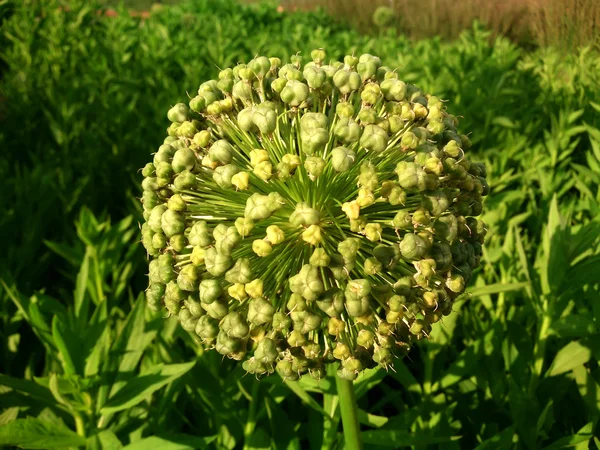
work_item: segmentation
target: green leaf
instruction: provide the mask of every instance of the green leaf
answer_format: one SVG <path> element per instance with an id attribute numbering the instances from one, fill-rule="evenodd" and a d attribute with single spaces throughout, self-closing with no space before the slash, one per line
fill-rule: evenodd
<path id="1" fill-rule="evenodd" d="M 586 363 L 591 359 L 591 350 L 577 341 L 573 341 L 568 344 L 558 352 L 546 375 L 547 376 L 556 376 L 570 371 L 576 367 Z"/>
<path id="2" fill-rule="evenodd" d="M 123 446 L 118 438 L 115 433 L 110 430 L 104 430 L 99 433 L 89 438 L 87 444 L 87 450 L 122 450 Z"/>
<path id="3" fill-rule="evenodd" d="M 505 429 L 499 433 L 488 439 L 482 442 L 475 450 L 508 450 L 513 448 L 513 440 L 515 433 L 515 428 L 516 427 L 512 426 Z"/>
<path id="4" fill-rule="evenodd" d="M 301 399 L 303 403 L 310 407 L 319 413 L 328 420 L 332 419 L 315 400 L 315 399 L 307 393 L 297 381 L 285 380 L 285 385 L 295 394 Z"/>
<path id="5" fill-rule="evenodd" d="M 60 358 L 63 364 L 63 369 L 67 375 L 83 374 L 83 364 L 81 356 L 81 340 L 64 325 L 59 317 L 60 316 L 54 316 L 52 322 L 52 336 L 59 353 Z"/>
<path id="6" fill-rule="evenodd" d="M 34 418 L 27 418 L 25 419 L 18 419 L 6 425 L 0 427 L 0 445 L 13 446 L 30 449 L 64 449 L 70 447 L 76 447 L 86 445 L 86 439 L 67 429 L 57 428 L 56 425 Z"/>
<path id="7" fill-rule="evenodd" d="M 585 316 L 581 314 L 571 314 L 554 322 L 551 327 L 551 331 L 560 337 L 567 338 L 573 338 L 589 336 L 598 332 L 598 328 L 593 317 Z"/>
<path id="8" fill-rule="evenodd" d="M 56 401 L 52 395 L 50 390 L 35 383 L 24 379 L 14 378 L 8 375 L 0 374 L 0 386 L 6 386 L 19 392 L 27 395 L 39 401 L 52 405 L 56 405 Z"/>
<path id="9" fill-rule="evenodd" d="M 110 414 L 127 409 L 137 404 L 146 399 L 159 389 L 169 383 L 182 376 L 187 372 L 195 365 L 195 360 L 190 363 L 163 365 L 154 368 L 148 373 L 129 380 L 117 394 L 108 401 L 100 411 L 104 415 Z"/>
<path id="10" fill-rule="evenodd" d="M 557 450 L 562 449 L 566 447 L 571 447 L 579 443 L 589 441 L 593 436 L 593 431 L 594 425 L 592 421 L 580 429 L 576 434 L 569 436 L 564 437 L 556 441 L 550 445 L 542 449 L 545 450 Z"/>
<path id="11" fill-rule="evenodd" d="M 354 383 L 355 389 L 355 393 L 357 400 L 369 392 L 369 390 L 380 383 L 387 374 L 387 372 L 380 367 L 374 367 L 376 368 L 364 370 L 357 379 Z"/>
<path id="12" fill-rule="evenodd" d="M 387 417 L 374 415 L 367 412 L 361 409 L 358 409 L 358 419 L 360 423 L 375 428 L 379 428 L 385 425 L 389 420 Z"/>
<path id="13" fill-rule="evenodd" d="M 396 449 L 407 446 L 418 446 L 438 444 L 443 444 L 459 440 L 462 436 L 434 436 L 429 433 L 413 433 L 397 430 L 369 430 L 361 433 L 362 438 L 364 443 L 369 444 L 375 444 L 379 446 L 396 448 Z"/>
<path id="14" fill-rule="evenodd" d="M 517 283 L 498 283 L 484 286 L 480 287 L 476 287 L 466 290 L 467 294 L 471 297 L 475 297 L 500 293 L 520 290 L 528 286 L 530 284 L 527 282 L 521 282 Z"/>
<path id="15" fill-rule="evenodd" d="M 589 409 L 591 415 L 598 417 L 600 416 L 600 386 L 584 365 L 580 365 L 572 369 L 581 396 Z"/>
<path id="16" fill-rule="evenodd" d="M 215 440 L 217 436 L 199 437 L 182 434 L 175 434 L 171 435 L 163 435 L 148 437 L 128 445 L 123 448 L 123 450 L 146 450 L 150 449 L 155 450 L 194 450 L 207 448 L 209 444 Z"/>

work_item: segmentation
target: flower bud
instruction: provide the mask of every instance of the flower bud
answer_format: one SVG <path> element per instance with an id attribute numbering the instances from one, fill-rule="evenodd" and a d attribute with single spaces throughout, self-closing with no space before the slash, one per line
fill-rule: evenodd
<path id="1" fill-rule="evenodd" d="M 353 201 L 344 203 L 342 206 L 342 211 L 347 214 L 348 219 L 355 220 L 359 218 L 360 212 L 360 206 L 356 200 Z"/>
<path id="2" fill-rule="evenodd" d="M 383 230 L 381 224 L 377 223 L 368 223 L 365 228 L 364 231 L 365 236 L 372 242 L 379 241 L 382 239 L 382 234 Z"/>
<path id="3" fill-rule="evenodd" d="M 306 158 L 304 166 L 309 175 L 309 177 L 313 180 L 321 175 L 326 165 L 326 163 L 324 159 L 320 157 L 316 156 L 310 156 Z"/>
<path id="4" fill-rule="evenodd" d="M 270 243 L 266 241 L 261 239 L 258 239 L 253 241 L 252 246 L 252 250 L 260 257 L 264 257 L 269 255 L 272 251 L 272 247 Z"/>
<path id="5" fill-rule="evenodd" d="M 166 205 L 158 205 L 153 208 L 147 221 L 148 226 L 151 231 L 156 232 L 162 232 L 162 227 L 161 222 L 162 216 L 167 209 Z"/>
<path id="6" fill-rule="evenodd" d="M 272 245 L 276 245 L 280 243 L 285 239 L 284 232 L 276 225 L 271 225 L 266 229 L 267 239 Z"/>
<path id="7" fill-rule="evenodd" d="M 323 248 L 316 248 L 309 260 L 309 265 L 316 267 L 328 267 L 330 261 L 330 257 L 327 254 Z"/>
<path id="8" fill-rule="evenodd" d="M 247 258 L 239 258 L 235 263 L 235 265 L 226 273 L 225 278 L 229 283 L 241 283 L 245 284 L 250 282 L 253 278 L 253 272 L 250 266 L 250 260 Z"/>
<path id="9" fill-rule="evenodd" d="M 176 189 L 180 191 L 189 190 L 196 186 L 197 181 L 195 175 L 189 171 L 183 171 L 176 176 L 173 183 Z"/>
<path id="10" fill-rule="evenodd" d="M 400 250 L 403 257 L 409 260 L 417 260 L 423 257 L 427 250 L 427 245 L 423 238 L 418 235 L 411 233 L 405 234 L 400 243 Z"/>
<path id="11" fill-rule="evenodd" d="M 209 150 L 208 155 L 211 161 L 215 162 L 219 162 L 223 164 L 227 164 L 231 163 L 234 150 L 230 143 L 223 139 L 217 141 L 211 146 Z"/>
<path id="12" fill-rule="evenodd" d="M 161 228 L 164 233 L 168 238 L 174 235 L 183 233 L 185 226 L 185 216 L 181 212 L 175 211 L 171 209 L 166 209 L 161 217 Z"/>
<path id="13" fill-rule="evenodd" d="M 213 180 L 222 188 L 229 188 L 233 186 L 233 177 L 240 172 L 239 168 L 232 164 L 225 164 L 227 165 L 217 167 L 213 173 Z"/>
<path id="14" fill-rule="evenodd" d="M 331 154 L 331 158 L 332 166 L 337 172 L 344 172 L 349 170 L 353 164 L 356 158 L 355 152 L 345 147 L 337 147 L 332 150 Z"/>
<path id="15" fill-rule="evenodd" d="M 281 326 L 287 319 L 288 325 L 281 328 L 281 329 L 289 327 L 289 323 L 290 319 L 282 313 L 283 317 L 279 319 L 284 319 L 282 323 L 280 320 L 277 324 L 274 317 L 275 313 L 275 309 L 273 305 L 262 297 L 252 299 L 249 303 L 247 318 L 248 322 L 256 326 L 259 326 L 268 323 L 273 322 L 273 327 L 277 329 L 277 325 Z"/>
<path id="16" fill-rule="evenodd" d="M 319 211 L 311 208 L 309 204 L 305 202 L 301 202 L 296 205 L 295 211 L 290 215 L 289 221 L 292 225 L 297 226 L 306 226 L 311 225 L 318 224 L 321 219 Z"/>
<path id="17" fill-rule="evenodd" d="M 280 95 L 281 99 L 284 103 L 288 104 L 293 107 L 297 107 L 302 103 L 307 100 L 309 93 L 309 87 L 305 84 L 299 81 L 295 80 L 288 80 Z"/>
<path id="18" fill-rule="evenodd" d="M 317 268 L 306 264 L 302 268 L 298 274 L 291 277 L 289 281 L 291 291 L 300 295 L 309 301 L 313 301 L 317 299 L 319 295 L 323 292 L 324 288 Z"/>
<path id="19" fill-rule="evenodd" d="M 211 275 L 216 276 L 220 276 L 224 274 L 231 266 L 233 262 L 231 256 L 227 255 L 219 254 L 215 248 L 208 248 L 205 252 L 205 265 L 206 269 Z"/>
<path id="20" fill-rule="evenodd" d="M 235 189 L 242 190 L 247 190 L 249 186 L 249 174 L 246 172 L 238 172 L 231 177 L 231 184 L 237 188 Z"/>
<path id="21" fill-rule="evenodd" d="M 178 103 L 169 110 L 167 115 L 168 119 L 172 122 L 183 122 L 188 119 L 189 107 L 183 103 Z"/>

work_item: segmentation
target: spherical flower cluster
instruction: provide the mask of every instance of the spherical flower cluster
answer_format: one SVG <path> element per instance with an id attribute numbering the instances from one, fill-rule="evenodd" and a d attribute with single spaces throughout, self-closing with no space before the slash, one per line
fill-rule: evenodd
<path id="1" fill-rule="evenodd" d="M 318 48 L 305 65 L 297 54 L 285 65 L 277 58 L 260 57 L 220 72 L 217 80 L 204 82 L 188 105 L 180 103 L 168 110 L 168 136 L 143 171 L 143 244 L 150 256 L 147 304 L 178 317 L 184 329 L 195 335 L 200 345 L 242 362 L 246 371 L 259 375 L 276 371 L 292 381 L 306 373 L 321 377 L 326 363 L 339 362 L 338 376 L 352 380 L 365 368 L 387 367 L 416 340 L 428 336 L 432 324 L 451 313 L 454 299 L 464 290 L 480 260 L 486 227 L 476 216 L 481 213 L 483 197 L 489 192 L 484 165 L 465 158 L 470 139 L 457 131 L 458 118 L 446 112 L 442 101 L 403 81 L 374 55 L 346 56 L 343 62 L 326 62 L 326 53 Z"/>

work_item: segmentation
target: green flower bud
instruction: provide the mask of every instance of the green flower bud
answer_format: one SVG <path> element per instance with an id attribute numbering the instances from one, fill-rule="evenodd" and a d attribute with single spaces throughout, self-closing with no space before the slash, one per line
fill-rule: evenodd
<path id="1" fill-rule="evenodd" d="M 310 257 L 309 262 L 310 265 L 316 267 L 328 267 L 330 261 L 330 257 L 327 254 L 323 248 L 317 248 Z"/>
<path id="2" fill-rule="evenodd" d="M 220 139 L 214 143 L 210 148 L 208 154 L 210 160 L 215 162 L 219 162 L 223 164 L 227 164 L 231 163 L 234 150 L 230 143 L 223 139 Z"/>
<path id="3" fill-rule="evenodd" d="M 187 291 L 192 292 L 198 290 L 199 276 L 198 270 L 196 266 L 190 264 L 183 267 L 180 272 L 177 278 L 177 284 L 179 288 L 183 291 Z"/>
<path id="4" fill-rule="evenodd" d="M 184 121 L 177 129 L 176 134 L 179 136 L 189 138 L 193 138 L 194 136 L 198 131 L 193 122 L 188 121 Z"/>
<path id="5" fill-rule="evenodd" d="M 309 92 L 309 87 L 305 84 L 299 81 L 295 80 L 288 80 L 280 95 L 281 99 L 284 103 L 288 104 L 293 107 L 301 106 L 299 105 L 308 99 Z"/>
<path id="6" fill-rule="evenodd" d="M 383 230 L 381 224 L 377 223 L 368 223 L 365 228 L 364 231 L 365 236 L 372 242 L 379 241 L 382 239 L 382 234 Z"/>
<path id="7" fill-rule="evenodd" d="M 142 175 L 145 177 L 153 177 L 155 174 L 155 165 L 152 163 L 147 163 L 142 170 Z"/>
<path id="8" fill-rule="evenodd" d="M 358 90 L 362 83 L 360 75 L 356 72 L 350 71 L 345 69 L 341 69 L 334 74 L 333 79 L 333 83 L 339 90 L 342 95 L 346 95 L 354 91 Z"/>
<path id="9" fill-rule="evenodd" d="M 327 75 L 325 71 L 319 68 L 311 66 L 306 66 L 303 72 L 303 75 L 306 80 L 309 87 L 313 89 L 317 89 L 321 88 L 327 79 Z"/>
<path id="10" fill-rule="evenodd" d="M 235 189 L 242 190 L 247 190 L 249 186 L 249 174 L 246 172 L 239 172 L 232 176 L 231 180 L 231 184 L 237 188 Z"/>
<path id="11" fill-rule="evenodd" d="M 329 294 L 326 294 L 325 298 L 316 302 L 317 306 L 330 317 L 339 317 L 344 310 L 344 295 L 342 291 L 337 290 L 333 291 L 329 291 Z"/>
<path id="12" fill-rule="evenodd" d="M 389 137 L 386 131 L 380 127 L 376 125 L 367 125 L 360 140 L 360 144 L 368 150 L 378 153 L 380 153 L 386 149 Z"/>
<path id="13" fill-rule="evenodd" d="M 272 225 L 266 228 L 267 239 L 272 245 L 276 245 L 284 241 L 285 237 L 284 232 L 276 225 Z"/>
<path id="14" fill-rule="evenodd" d="M 179 288 L 178 284 L 174 281 L 170 281 L 166 286 L 165 295 L 164 299 L 165 305 L 170 315 L 177 315 L 181 309 L 181 305 L 183 301 L 186 297 L 186 293 Z"/>
<path id="15" fill-rule="evenodd" d="M 426 174 L 418 165 L 412 162 L 408 162 L 402 161 L 397 164 L 395 171 L 398 175 L 399 185 L 405 189 L 418 188 L 423 181 Z"/>
<path id="16" fill-rule="evenodd" d="M 167 202 L 167 208 L 174 211 L 182 212 L 186 210 L 187 209 L 187 205 L 185 201 L 180 194 L 176 194 L 172 196 L 171 196 Z"/>
<path id="17" fill-rule="evenodd" d="M 183 103 L 178 103 L 170 109 L 167 114 L 168 119 L 172 122 L 183 122 L 188 119 L 189 107 Z"/>
<path id="18" fill-rule="evenodd" d="M 332 167 L 338 172 L 344 172 L 349 170 L 352 166 L 356 158 L 355 152 L 345 147 L 337 147 L 332 150 L 331 155 L 331 159 Z"/>
<path id="19" fill-rule="evenodd" d="M 245 284 L 250 282 L 253 278 L 253 272 L 250 266 L 250 260 L 246 258 L 239 258 L 235 263 L 235 265 L 226 273 L 225 278 L 229 283 L 240 283 Z"/>
<path id="20" fill-rule="evenodd" d="M 147 303 L 150 309 L 157 312 L 162 304 L 163 297 L 165 293 L 165 286 L 161 284 L 151 284 L 146 291 L 146 297 Z"/>
<path id="21" fill-rule="evenodd" d="M 323 150 L 328 142 L 330 137 L 327 129 L 321 128 L 314 128 L 310 129 L 301 131 L 302 150 L 305 154 L 309 155 L 313 155 L 315 152 L 319 152 Z"/>
<path id="22" fill-rule="evenodd" d="M 270 243 L 266 241 L 261 239 L 258 239 L 253 241 L 252 246 L 252 250 L 260 257 L 264 257 L 269 255 L 272 251 L 272 247 Z"/>
<path id="23" fill-rule="evenodd" d="M 247 318 L 248 322 L 256 326 L 258 326 L 273 322 L 273 329 L 281 329 L 288 328 L 290 320 L 283 312 L 276 313 L 284 317 L 279 317 L 278 323 L 276 323 L 274 315 L 276 314 L 274 306 L 269 302 L 263 298 L 255 298 L 249 302 Z M 287 321 L 287 326 L 280 326 Z"/>
<path id="24" fill-rule="evenodd" d="M 354 220 L 358 219 L 360 214 L 360 206 L 356 200 L 355 201 L 347 202 L 342 205 L 342 210 L 347 216 L 351 221 Z"/>
<path id="25" fill-rule="evenodd" d="M 188 243 L 184 235 L 182 234 L 178 234 L 180 235 L 175 235 L 170 238 L 169 241 L 169 247 L 178 253 L 182 253 L 186 247 L 187 247 Z"/>
<path id="26" fill-rule="evenodd" d="M 292 225 L 297 226 L 305 226 L 309 225 L 318 224 L 321 219 L 319 211 L 311 208 L 309 204 L 305 202 L 301 202 L 296 205 L 295 211 L 290 215 L 289 221 Z"/>
<path id="27" fill-rule="evenodd" d="M 156 164 L 156 171 L 155 173 L 158 179 L 159 178 L 170 179 L 174 174 L 175 173 L 172 166 L 169 162 L 163 161 L 161 161 Z"/>
<path id="28" fill-rule="evenodd" d="M 158 205 L 153 208 L 147 221 L 148 226 L 151 231 L 156 232 L 162 232 L 162 227 L 161 222 L 162 216 L 167 209 L 166 205 Z"/>
<path id="29" fill-rule="evenodd" d="M 233 186 L 232 180 L 235 175 L 240 172 L 239 168 L 232 164 L 225 164 L 227 165 L 217 167 L 213 173 L 213 180 L 222 188 L 229 188 Z"/>
<path id="30" fill-rule="evenodd" d="M 253 120 L 254 111 L 254 107 L 248 107 L 243 109 L 238 113 L 237 120 L 239 127 L 244 131 L 248 132 L 252 132 L 258 128 Z"/>
<path id="31" fill-rule="evenodd" d="M 411 233 L 407 233 L 402 239 L 400 246 L 400 250 L 403 257 L 409 260 L 417 260 L 422 258 L 425 254 L 427 250 L 427 245 L 423 238 L 418 235 Z"/>
<path id="32" fill-rule="evenodd" d="M 220 237 L 215 239 L 215 247 L 218 253 L 225 255 L 229 255 L 239 242 L 241 238 L 235 226 L 227 227 L 225 233 Z"/>
<path id="33" fill-rule="evenodd" d="M 273 167 L 271 163 L 266 161 L 263 161 L 255 166 L 254 171 L 253 171 L 255 175 L 265 181 L 267 181 L 271 178 L 273 169 Z"/>
<path id="34" fill-rule="evenodd" d="M 367 329 L 361 329 L 358 334 L 357 339 L 357 344 L 367 349 L 368 349 L 372 348 L 375 342 L 375 337 L 373 332 Z"/>
<path id="35" fill-rule="evenodd" d="M 233 298 L 241 302 L 247 298 L 248 297 L 245 290 L 244 284 L 240 283 L 236 283 L 234 284 L 228 288 L 228 294 Z"/>
<path id="36" fill-rule="evenodd" d="M 202 315 L 204 316 L 200 317 L 196 325 L 195 331 L 197 335 L 201 338 L 205 340 L 212 340 L 216 338 L 219 333 L 218 321 L 207 315 Z"/>
<path id="37" fill-rule="evenodd" d="M 226 316 L 229 311 L 227 302 L 222 298 L 208 304 L 202 303 L 203 310 L 204 308 L 206 312 L 211 318 L 219 320 L 222 319 Z"/>
<path id="38" fill-rule="evenodd" d="M 152 237 L 152 247 L 153 247 L 158 250 L 165 248 L 167 244 L 167 240 L 164 234 L 160 232 L 159 233 L 155 233 Z"/>
<path id="39" fill-rule="evenodd" d="M 248 65 L 258 78 L 263 78 L 271 69 L 271 62 L 266 56 L 260 56 L 253 59 Z"/>
<path id="40" fill-rule="evenodd" d="M 186 190 L 190 190 L 197 185 L 197 180 L 195 175 L 189 171 L 183 171 L 176 176 L 173 183 L 176 189 L 180 191 Z"/>
<path id="41" fill-rule="evenodd" d="M 236 311 L 232 311 L 225 316 L 220 324 L 221 330 L 225 332 L 227 336 L 239 339 L 245 338 L 249 333 L 249 327 L 245 319 L 240 312 Z"/>
<path id="42" fill-rule="evenodd" d="M 347 238 L 339 243 L 337 249 L 342 256 L 347 259 L 354 259 L 357 253 L 360 249 L 361 242 L 358 238 L 354 238 L 350 237 L 352 238 Z"/>
<path id="43" fill-rule="evenodd" d="M 359 124 L 350 117 L 341 117 L 336 124 L 333 130 L 334 136 L 340 141 L 345 144 L 351 144 L 359 141 L 361 137 L 362 131 L 363 131 Z"/>
<path id="44" fill-rule="evenodd" d="M 316 156 L 309 156 L 305 161 L 304 166 L 311 179 L 313 180 L 321 175 L 326 165 L 326 163 L 324 159 L 320 157 Z"/>
<path id="45" fill-rule="evenodd" d="M 245 210 L 245 217 L 254 220 L 264 219 L 269 217 L 285 203 L 279 193 L 272 193 L 266 196 L 254 192 L 247 200 Z"/>
<path id="46" fill-rule="evenodd" d="M 368 296 L 371 292 L 371 284 L 369 280 L 363 279 L 357 279 L 349 281 L 345 289 L 345 296 L 348 301 L 356 301 Z"/>
<path id="47" fill-rule="evenodd" d="M 174 235 L 183 233 L 185 228 L 185 216 L 181 212 L 175 211 L 171 209 L 166 209 L 161 217 L 161 226 L 162 230 L 167 237 L 170 237 Z"/>
<path id="48" fill-rule="evenodd" d="M 295 314 L 295 318 L 293 321 L 294 331 L 298 331 L 303 334 L 303 335 L 315 330 L 320 326 L 321 322 L 321 317 L 317 314 L 313 313 L 308 310 L 300 311 Z"/>
<path id="49" fill-rule="evenodd" d="M 375 203 L 375 197 L 371 189 L 363 186 L 359 190 L 357 200 L 358 205 L 362 208 L 369 206 Z"/>
<path id="50" fill-rule="evenodd" d="M 263 338 L 258 344 L 254 354 L 256 359 L 264 363 L 268 363 L 270 364 L 275 362 L 279 355 L 275 341 L 269 338 Z"/>
<path id="51" fill-rule="evenodd" d="M 383 264 L 376 258 L 374 257 L 370 257 L 365 260 L 364 269 L 366 274 L 369 275 L 374 275 L 381 272 L 383 269 Z"/>
<path id="52" fill-rule="evenodd" d="M 343 360 L 350 357 L 351 355 L 350 349 L 347 345 L 343 343 L 338 341 L 332 353 L 335 358 L 339 360 Z"/>
<path id="53" fill-rule="evenodd" d="M 208 227 L 207 223 L 204 221 L 196 221 L 192 226 L 189 233 L 188 238 L 189 243 L 194 246 L 198 246 L 205 247 L 211 244 L 212 240 Z"/>
<path id="54" fill-rule="evenodd" d="M 350 118 L 354 116 L 355 114 L 355 110 L 353 105 L 346 102 L 339 102 L 336 106 L 336 112 L 337 116 L 341 119 L 344 118 Z M 334 128 L 334 134 L 336 134 L 337 136 L 337 134 Z M 360 129 L 359 133 L 363 131 Z M 341 130 L 339 134 L 343 133 Z"/>
<path id="55" fill-rule="evenodd" d="M 405 99 L 406 95 L 407 86 L 404 82 L 397 79 L 390 78 L 383 81 L 380 86 L 382 92 L 384 96 L 387 101 L 395 101 L 399 102 Z"/>
<path id="56" fill-rule="evenodd" d="M 232 91 L 232 95 L 234 99 L 238 99 L 244 101 L 253 101 L 253 90 L 251 84 L 247 81 L 241 80 L 234 84 Z"/>
<path id="57" fill-rule="evenodd" d="M 216 276 L 220 276 L 224 274 L 230 268 L 233 263 L 233 261 L 230 255 L 219 254 L 215 248 L 208 248 L 205 252 L 205 265 L 206 269 L 211 275 Z"/>
<path id="58" fill-rule="evenodd" d="M 379 184 L 377 173 L 374 166 L 370 163 L 363 163 L 361 166 L 361 172 L 358 179 L 358 185 L 365 187 L 369 189 L 374 190 L 378 188 Z"/>
<path id="59" fill-rule="evenodd" d="M 379 118 L 377 113 L 373 108 L 367 107 L 363 107 L 365 108 L 362 108 L 357 117 L 360 122 L 364 125 L 373 124 L 377 123 L 377 122 Z"/>
<path id="60" fill-rule="evenodd" d="M 270 134 L 274 132 L 277 126 L 277 112 L 274 105 L 273 106 L 264 103 L 257 106 L 254 110 L 252 116 L 252 120 L 254 123 L 263 134 Z"/>
<path id="61" fill-rule="evenodd" d="M 252 298 L 258 298 L 263 296 L 263 281 L 258 278 L 248 283 L 244 286 L 246 293 Z"/>
<path id="62" fill-rule="evenodd" d="M 289 281 L 291 291 L 300 295 L 310 301 L 315 301 L 324 290 L 323 283 L 322 283 L 318 269 L 307 264 L 302 266 L 302 268 L 298 274 L 291 277 Z"/>
<path id="63" fill-rule="evenodd" d="M 281 94 L 285 87 L 286 87 L 287 83 L 288 80 L 284 78 L 277 78 L 271 83 L 271 87 L 275 93 Z"/>
<path id="64" fill-rule="evenodd" d="M 231 337 L 223 330 L 219 332 L 215 346 L 215 350 L 223 355 L 231 355 L 237 352 L 241 347 L 241 340 Z"/>
<path id="65" fill-rule="evenodd" d="M 188 148 L 182 148 L 177 150 L 173 157 L 172 166 L 174 172 L 179 173 L 185 170 L 189 170 L 193 169 L 196 163 L 196 156 L 194 152 Z"/>
<path id="66" fill-rule="evenodd" d="M 241 217 L 236 219 L 235 224 L 238 233 L 242 238 L 248 236 L 250 232 L 254 226 L 254 222 L 253 220 L 248 218 Z"/>

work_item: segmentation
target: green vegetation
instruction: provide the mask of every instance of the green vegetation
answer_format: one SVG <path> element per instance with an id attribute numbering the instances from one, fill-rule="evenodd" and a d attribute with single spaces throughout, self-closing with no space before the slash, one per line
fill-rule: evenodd
<path id="1" fill-rule="evenodd" d="M 476 25 L 451 43 L 434 38 L 414 42 L 384 30 L 377 36 L 362 35 L 320 12 L 281 14 L 272 5 L 245 7 L 231 0 L 191 0 L 153 11 L 148 20 L 129 16 L 123 9 L 118 17 L 102 17 L 95 2 L 47 2 L 2 0 L 0 6 L 0 146 L 5 156 L 0 161 L 0 234 L 4 241 L 0 272 L 0 445 L 36 448 L 134 449 L 139 448 L 344 448 L 334 377 L 283 382 L 276 374 L 258 382 L 237 363 L 214 352 L 204 352 L 176 320 L 148 310 L 143 299 L 148 269 L 138 224 L 143 223 L 139 170 L 159 147 L 169 124 L 166 113 L 176 102 L 188 103 L 202 82 L 217 77 L 220 70 L 263 54 L 284 59 L 323 46 L 333 60 L 353 52 L 379 55 L 386 66 L 400 68 L 399 77 L 444 100 L 449 113 L 460 114 L 461 129 L 472 131 L 469 157 L 485 163 L 491 191 L 485 199 L 482 218 L 489 228 L 481 262 L 466 293 L 457 299 L 453 314 L 433 326 L 429 340 L 422 340 L 389 370 L 367 369 L 354 382 L 365 448 L 521 449 L 556 448 L 597 449 L 600 408 L 600 158 L 600 55 L 588 47 L 568 54 L 549 48 L 528 52 Z"/>

